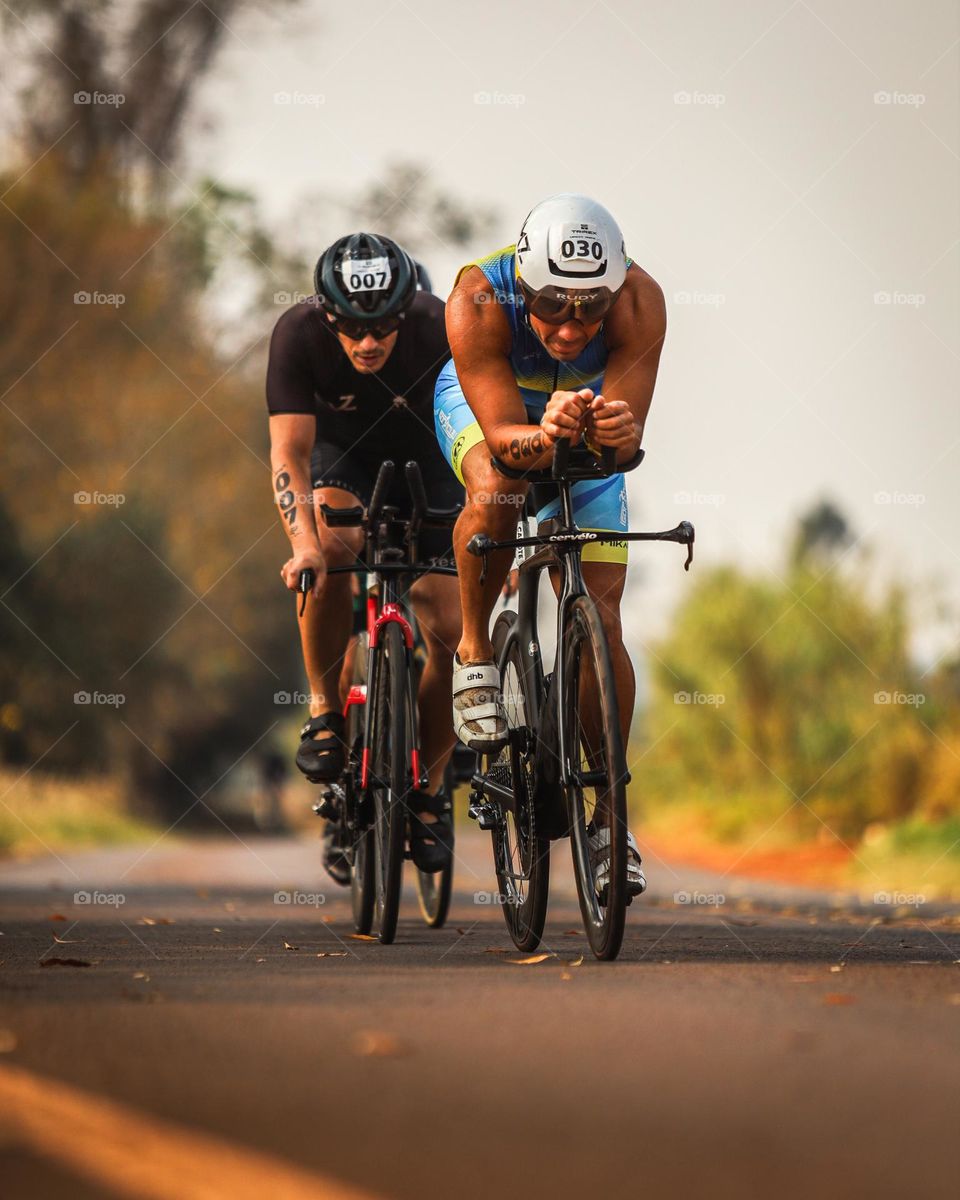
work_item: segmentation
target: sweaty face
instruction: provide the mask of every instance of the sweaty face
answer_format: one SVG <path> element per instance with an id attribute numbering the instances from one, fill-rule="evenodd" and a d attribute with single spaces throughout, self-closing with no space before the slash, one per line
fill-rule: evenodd
<path id="1" fill-rule="evenodd" d="M 570 320 L 560 325 L 550 324 L 530 315 L 530 325 L 552 358 L 562 361 L 567 361 L 576 358 L 600 329 L 602 321 L 586 325 L 580 320 Z"/>
<path id="2" fill-rule="evenodd" d="M 382 338 L 377 338 L 368 333 L 361 339 L 353 339 L 335 330 L 339 342 L 355 370 L 361 373 L 376 373 L 384 366 L 393 350 L 397 340 L 398 329 Z"/>

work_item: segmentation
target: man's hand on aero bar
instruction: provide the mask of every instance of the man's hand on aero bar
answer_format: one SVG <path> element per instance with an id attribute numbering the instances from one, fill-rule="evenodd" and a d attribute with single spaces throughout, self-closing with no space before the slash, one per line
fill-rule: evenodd
<path id="1" fill-rule="evenodd" d="M 587 443 L 597 447 L 614 446 L 618 451 L 618 457 L 621 462 L 636 453 L 639 447 L 640 439 L 634 414 L 626 402 L 606 400 L 602 395 L 597 395 L 591 401 L 585 417 L 585 432 Z"/>
<path id="2" fill-rule="evenodd" d="M 311 593 L 314 598 L 319 598 L 322 590 L 326 572 L 326 567 L 323 554 L 319 546 L 299 548 L 290 559 L 286 561 L 281 569 L 281 576 L 286 587 L 295 593 L 298 589 L 300 574 L 303 570 L 312 569 L 317 577 Z"/>
<path id="3" fill-rule="evenodd" d="M 569 438 L 575 445 L 583 434 L 585 419 L 590 403 L 594 400 L 594 394 L 591 389 L 585 388 L 576 391 L 555 391 L 547 402 L 539 424 L 549 448 L 558 438 Z"/>

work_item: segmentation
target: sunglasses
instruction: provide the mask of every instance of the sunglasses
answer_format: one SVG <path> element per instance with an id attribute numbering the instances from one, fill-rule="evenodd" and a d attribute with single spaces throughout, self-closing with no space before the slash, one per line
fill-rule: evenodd
<path id="1" fill-rule="evenodd" d="M 566 291 L 551 284 L 535 293 L 518 277 L 518 284 L 528 310 L 531 315 L 548 324 L 561 325 L 571 320 L 578 320 L 587 325 L 601 322 L 612 307 L 619 294 L 620 288 L 615 292 L 606 287 L 584 290 Z"/>
<path id="2" fill-rule="evenodd" d="M 336 332 L 345 336 L 351 340 L 358 341 L 369 335 L 378 340 L 384 339 L 398 330 L 402 318 L 398 316 L 386 318 L 378 321 L 366 321 L 359 319 L 343 318 L 330 314 L 330 322 Z"/>

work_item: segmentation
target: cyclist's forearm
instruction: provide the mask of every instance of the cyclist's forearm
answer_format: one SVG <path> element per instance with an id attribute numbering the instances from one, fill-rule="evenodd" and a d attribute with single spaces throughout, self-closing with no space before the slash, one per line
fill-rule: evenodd
<path id="1" fill-rule="evenodd" d="M 487 441 L 496 457 L 508 465 L 523 470 L 548 466 L 553 454 L 553 441 L 539 425 L 525 424 L 503 424 L 495 427 L 487 437 Z"/>
<path id="2" fill-rule="evenodd" d="M 309 462 L 280 448 L 272 451 L 271 458 L 274 501 L 277 506 L 280 519 L 294 550 L 320 546 L 314 510 L 309 468 Z"/>

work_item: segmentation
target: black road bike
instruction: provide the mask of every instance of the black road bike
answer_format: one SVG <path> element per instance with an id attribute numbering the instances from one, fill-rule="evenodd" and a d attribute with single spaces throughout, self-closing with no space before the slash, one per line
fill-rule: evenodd
<path id="1" fill-rule="evenodd" d="M 668 541 L 687 545 L 686 569 L 692 561 L 695 530 L 687 520 L 664 532 L 606 533 L 579 529 L 574 519 L 571 486 L 575 481 L 600 478 L 634 469 L 644 458 L 641 449 L 631 462 L 617 466 L 615 451 L 605 447 L 601 458 L 559 439 L 551 469 L 520 472 L 493 457 L 492 464 L 501 475 L 535 485 L 526 501 L 526 514 L 534 513 L 546 502 L 541 485 L 549 484 L 554 498 L 559 494 L 560 516 L 542 522 L 534 535 L 498 542 L 481 533 L 472 538 L 467 549 L 482 558 L 499 549 L 516 549 L 519 561 L 518 610 L 500 613 L 492 635 L 495 658 L 500 671 L 509 735 L 507 747 L 487 757 L 472 782 L 469 812 L 491 834 L 501 905 L 509 932 L 517 947 L 528 952 L 540 945 L 548 902 L 550 840 L 570 837 L 581 915 L 591 949 L 598 959 L 615 959 L 621 947 L 628 903 L 626 786 L 629 780 L 610 650 L 597 608 L 584 586 L 581 565 L 583 547 L 599 542 Z M 544 672 L 537 621 L 540 576 L 550 569 L 558 594 L 555 664 L 549 675 Z M 609 882 L 598 892 L 590 840 L 603 830 L 609 831 Z"/>
<path id="2" fill-rule="evenodd" d="M 408 856 L 408 803 L 417 811 L 412 794 L 428 785 L 427 775 L 421 766 L 417 698 L 419 673 L 416 623 L 409 606 L 409 589 L 424 574 L 457 575 L 454 565 L 418 562 L 418 537 L 422 527 L 451 528 L 461 508 L 429 509 L 418 463 L 408 461 L 404 470 L 411 499 L 411 515 L 402 518 L 399 508 L 384 504 L 396 470 L 389 459 L 381 465 L 368 508 L 320 506 L 329 527 L 362 527 L 365 537 L 364 557 L 353 566 L 330 568 L 329 574 L 351 573 L 367 577 L 367 630 L 359 635 L 345 709 L 346 765 L 339 779 L 325 786 L 315 812 L 335 824 L 335 843 L 350 865 L 353 915 L 356 932 L 368 935 L 375 923 L 380 942 L 389 943 L 396 937 L 404 858 Z M 429 926 L 440 927 L 446 918 L 452 888 L 452 865 L 433 875 L 416 870 L 417 892 L 423 917 Z M 449 803 L 458 770 L 451 765 L 445 777 L 444 795 Z M 313 585 L 312 571 L 301 573 L 300 589 L 305 595 Z"/>

